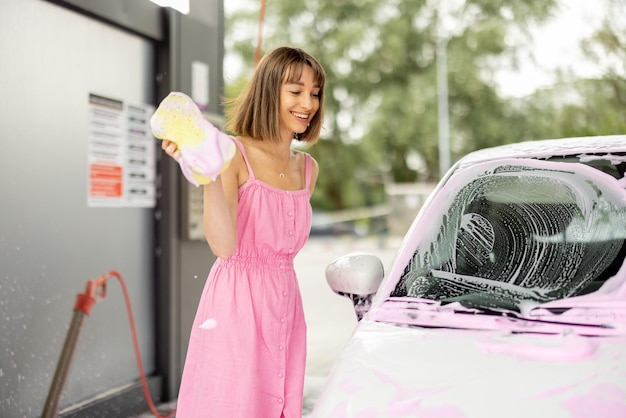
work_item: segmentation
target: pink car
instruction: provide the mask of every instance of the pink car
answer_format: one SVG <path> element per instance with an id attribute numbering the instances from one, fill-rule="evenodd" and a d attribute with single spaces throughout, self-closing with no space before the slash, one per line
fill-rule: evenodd
<path id="1" fill-rule="evenodd" d="M 524 142 L 478 151 L 465 156 L 445 176 L 417 215 L 386 275 L 378 258 L 369 254 L 349 254 L 332 262 L 325 271 L 332 290 L 353 300 L 360 322 L 337 360 L 317 400 L 312 416 L 316 418 L 377 418 L 424 417 L 433 418 L 626 417 L 626 135 Z"/>

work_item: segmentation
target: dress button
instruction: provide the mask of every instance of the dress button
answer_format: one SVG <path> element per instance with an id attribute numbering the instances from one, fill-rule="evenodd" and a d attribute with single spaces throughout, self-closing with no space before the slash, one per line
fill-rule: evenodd
<path id="1" fill-rule="evenodd" d="M 278 372 L 277 377 L 282 379 L 283 378 L 283 374 L 281 373 L 279 373 Z"/>
<path id="2" fill-rule="evenodd" d="M 287 291 L 283 291 L 283 296 L 285 296 L 286 297 L 288 293 Z"/>
<path id="3" fill-rule="evenodd" d="M 292 217 L 293 216 L 293 212 L 289 211 L 288 214 L 289 217 Z"/>
<path id="4" fill-rule="evenodd" d="M 283 317 L 282 319 L 281 317 L 280 322 L 284 324 L 286 321 Z"/>
<path id="5" fill-rule="evenodd" d="M 294 232 L 295 231 L 291 230 L 287 233 L 291 236 L 293 236 Z"/>
<path id="6" fill-rule="evenodd" d="M 284 346 L 282 345 L 281 345 L 278 347 L 280 351 L 283 351 L 284 350 Z"/>
<path id="7" fill-rule="evenodd" d="M 278 400 L 277 400 L 279 404 L 282 404 L 283 403 L 283 399 L 282 398 L 278 398 Z"/>

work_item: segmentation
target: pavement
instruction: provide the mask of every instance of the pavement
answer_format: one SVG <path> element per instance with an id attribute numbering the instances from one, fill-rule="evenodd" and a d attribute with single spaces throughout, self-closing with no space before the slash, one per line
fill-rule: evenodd
<path id="1" fill-rule="evenodd" d="M 389 236 L 374 236 L 360 237 L 352 235 L 341 236 L 312 236 L 296 258 L 294 264 L 299 281 L 307 325 L 307 357 L 304 395 L 303 418 L 310 417 L 317 395 L 322 388 L 335 360 L 350 337 L 357 322 L 352 303 L 347 298 L 336 295 L 329 287 L 325 278 L 325 267 L 336 258 L 354 252 L 364 252 L 371 253 L 379 257 L 387 272 L 403 237 Z M 161 413 L 175 408 L 175 401 L 157 406 Z M 135 418 L 149 418 L 155 416 L 148 411 Z"/>

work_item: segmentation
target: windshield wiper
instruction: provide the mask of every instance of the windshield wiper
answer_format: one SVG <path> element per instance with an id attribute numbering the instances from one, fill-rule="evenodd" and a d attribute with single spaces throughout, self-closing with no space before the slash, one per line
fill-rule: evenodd
<path id="1" fill-rule="evenodd" d="M 626 310 L 616 311 L 603 309 L 597 309 L 594 316 L 556 314 L 546 309 L 540 310 L 543 306 L 533 302 L 533 307 L 528 310 L 529 314 L 522 308 L 522 313 L 485 307 L 469 307 L 455 301 L 444 304 L 437 301 L 420 298 L 401 298 L 391 298 L 369 312 L 368 319 L 404 325 L 435 328 L 471 329 L 478 330 L 504 330 L 512 332 L 551 334 L 558 334 L 569 332 L 581 335 L 603 336 L 618 335 L 626 335 Z"/>

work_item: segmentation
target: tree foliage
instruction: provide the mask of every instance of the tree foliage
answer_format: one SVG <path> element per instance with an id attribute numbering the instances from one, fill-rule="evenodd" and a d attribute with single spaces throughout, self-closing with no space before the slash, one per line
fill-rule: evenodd
<path id="1" fill-rule="evenodd" d="M 626 133 L 626 69 L 626 7 L 622 0 L 604 0 L 606 15 L 602 25 L 587 39 L 583 40 L 581 47 L 587 58 L 598 65 L 602 71 L 601 77 L 591 79 L 577 78 L 563 69 L 560 73 L 555 84 L 549 88 L 539 91 L 525 99 L 520 105 L 522 113 L 533 124 L 531 128 L 535 137 L 547 137 L 554 138 L 621 134 Z"/>
<path id="2" fill-rule="evenodd" d="M 596 80 L 578 80 L 574 82 L 575 88 L 581 100 L 563 107 L 560 117 L 560 123 L 565 134 L 580 135 L 604 135 L 620 133 L 626 133 L 626 64 L 626 6 L 622 0 L 612 0 L 602 27 L 593 34 L 590 38 L 583 41 L 582 48 L 586 55 L 603 67 L 603 76 Z"/>
<path id="3" fill-rule="evenodd" d="M 267 3 L 263 40 L 264 50 L 280 45 L 293 45 L 305 49 L 318 58 L 325 68 L 328 76 L 325 125 L 320 142 L 309 150 L 319 162 L 321 174 L 313 203 L 316 208 L 337 209 L 366 204 L 370 194 L 363 192 L 372 185 L 368 178 L 385 177 L 398 183 L 437 179 L 439 166 L 436 63 L 437 40 L 446 43 L 452 160 L 476 149 L 505 143 L 559 136 L 571 119 L 581 120 L 579 115 L 590 110 L 574 106 L 566 109 L 546 91 L 527 102 L 499 96 L 493 76 L 494 72 L 503 65 L 516 66 L 515 46 L 529 40 L 529 25 L 548 19 L 555 8 L 555 0 L 387 0 L 317 0 L 274 0 Z M 256 43 L 257 7 L 233 14 L 227 23 L 227 47 L 241 56 L 251 67 Z M 598 36 L 603 46 L 618 51 L 609 33 Z M 624 100 L 623 78 L 614 82 L 615 97 Z M 616 128 L 607 122 L 593 121 L 594 127 L 606 123 L 605 132 Z M 570 131 L 579 134 L 584 127 L 570 124 Z M 585 88 L 588 94 L 608 94 Z M 238 28 L 248 27 L 247 38 Z M 617 45 L 624 47 L 623 38 Z"/>

